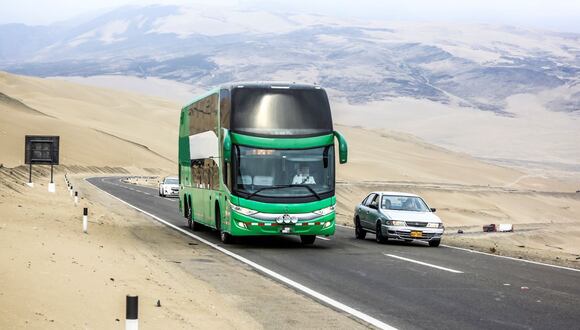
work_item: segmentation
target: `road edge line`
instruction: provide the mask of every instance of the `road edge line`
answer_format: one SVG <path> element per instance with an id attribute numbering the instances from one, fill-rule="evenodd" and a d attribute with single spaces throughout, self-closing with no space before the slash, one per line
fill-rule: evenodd
<path id="1" fill-rule="evenodd" d="M 278 273 L 213 243 L 201 237 L 191 233 L 129 203 L 98 187 L 89 181 L 87 181 L 92 178 L 84 178 L 85 181 L 100 191 L 130 207 L 158 221 L 175 230 L 193 238 L 241 262 L 289 286 L 338 310 L 342 311 L 359 319 L 378 328 L 388 330 L 395 330 L 397 329 L 383 322 L 335 300 L 288 278 Z"/>

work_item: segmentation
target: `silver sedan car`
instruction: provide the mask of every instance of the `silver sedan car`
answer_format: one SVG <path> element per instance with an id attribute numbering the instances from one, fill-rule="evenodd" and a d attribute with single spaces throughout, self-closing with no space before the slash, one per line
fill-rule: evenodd
<path id="1" fill-rule="evenodd" d="M 412 194 L 396 192 L 373 192 L 366 197 L 360 204 L 356 206 L 354 214 L 355 236 L 359 239 L 364 239 L 367 232 L 375 233 L 377 243 L 383 243 L 390 239 L 410 241 L 417 240 L 428 242 L 430 246 L 436 247 L 439 246 L 444 229 L 442 221 L 435 213 L 436 209 L 429 207 L 422 198 L 416 195 Z"/>

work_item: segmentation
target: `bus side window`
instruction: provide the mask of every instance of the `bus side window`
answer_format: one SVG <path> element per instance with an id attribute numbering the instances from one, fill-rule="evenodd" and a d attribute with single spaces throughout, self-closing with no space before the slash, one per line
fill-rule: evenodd
<path id="1" fill-rule="evenodd" d="M 220 120 L 221 128 L 229 129 L 230 127 L 230 120 L 231 106 L 230 91 L 227 89 L 221 89 L 220 92 L 220 105 L 219 103 L 220 111 Z"/>

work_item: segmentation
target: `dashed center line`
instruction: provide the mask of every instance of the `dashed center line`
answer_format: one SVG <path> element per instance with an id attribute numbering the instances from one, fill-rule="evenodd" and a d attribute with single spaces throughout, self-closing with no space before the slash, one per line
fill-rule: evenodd
<path id="1" fill-rule="evenodd" d="M 416 260 L 389 254 L 384 253 L 385 256 L 387 256 L 398 259 L 418 264 L 438 269 L 454 273 L 462 274 L 463 272 L 461 271 L 448 268 L 435 265 L 423 262 Z"/>

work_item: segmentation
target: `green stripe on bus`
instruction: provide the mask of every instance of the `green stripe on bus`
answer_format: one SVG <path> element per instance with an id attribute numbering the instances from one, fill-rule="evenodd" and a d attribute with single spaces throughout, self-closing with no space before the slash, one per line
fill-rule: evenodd
<path id="1" fill-rule="evenodd" d="M 302 149 L 323 146 L 333 144 L 334 136 L 335 135 L 331 134 L 321 136 L 301 138 L 269 138 L 243 135 L 236 133 L 231 133 L 232 143 L 247 146 L 261 148 L 293 149 Z"/>

